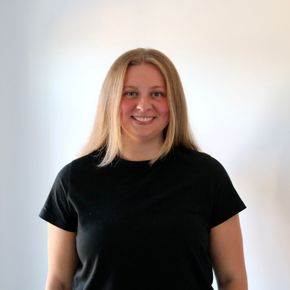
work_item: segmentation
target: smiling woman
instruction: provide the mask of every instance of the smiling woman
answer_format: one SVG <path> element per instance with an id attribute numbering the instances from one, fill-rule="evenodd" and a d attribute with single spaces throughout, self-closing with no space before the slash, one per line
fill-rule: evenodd
<path id="1" fill-rule="evenodd" d="M 212 269 L 215 271 L 220 290 L 247 290 L 247 283 L 238 213 L 246 207 L 232 184 L 230 178 L 221 164 L 210 155 L 198 151 L 189 129 L 184 93 L 177 71 L 171 61 L 161 52 L 151 49 L 135 49 L 120 56 L 112 66 L 106 78 L 101 92 L 95 125 L 91 136 L 82 156 L 65 166 L 58 174 L 40 216 L 49 223 L 48 247 L 49 265 L 46 290 L 106 290 L 187 290 L 191 289 L 206 290 L 212 289 L 213 276 Z"/>
<path id="2" fill-rule="evenodd" d="M 126 73 L 124 84 L 124 92 L 121 100 L 120 111 L 122 138 L 122 149 L 121 156 L 127 159 L 143 160 L 154 159 L 158 154 L 163 142 L 163 130 L 167 127 L 169 120 L 169 108 L 166 95 L 166 85 L 163 76 L 157 67 L 151 64 L 142 64 L 129 67 Z M 146 146 L 150 146 L 151 150 L 146 150 Z"/>
<path id="3" fill-rule="evenodd" d="M 183 144 L 187 148 L 196 150 L 197 146 L 192 137 L 189 127 L 186 102 L 182 85 L 177 70 L 169 58 L 159 51 L 152 49 L 136 49 L 127 52 L 120 56 L 112 65 L 104 81 L 99 100 L 96 117 L 92 133 L 81 155 L 88 154 L 98 149 L 104 149 L 104 155 L 99 166 L 104 166 L 110 164 L 117 155 L 127 155 L 125 143 L 128 141 L 128 135 L 121 125 L 121 121 L 125 121 L 123 114 L 126 103 L 136 105 L 134 116 L 141 117 L 148 113 L 141 110 L 144 102 L 146 106 L 151 103 L 151 112 L 156 114 L 151 122 L 153 128 L 158 124 L 164 123 L 159 135 L 159 144 L 156 143 L 157 139 L 153 138 L 155 142 L 146 142 L 147 148 L 143 148 L 144 142 L 139 142 L 139 146 L 134 146 L 135 150 L 130 153 L 136 153 L 132 158 L 148 160 L 152 163 L 163 157 L 171 150 L 173 145 Z M 164 109 L 168 110 L 168 119 L 166 123 Z M 157 104 L 162 113 L 160 116 L 156 112 Z M 144 120 L 142 124 L 135 118 L 135 126 L 144 124 Z M 130 116 L 132 128 L 134 118 Z M 140 134 L 141 127 L 136 134 Z M 135 104 L 138 99 L 139 104 Z M 125 124 L 129 124 L 128 119 Z M 131 141 L 129 145 L 134 145 Z"/>

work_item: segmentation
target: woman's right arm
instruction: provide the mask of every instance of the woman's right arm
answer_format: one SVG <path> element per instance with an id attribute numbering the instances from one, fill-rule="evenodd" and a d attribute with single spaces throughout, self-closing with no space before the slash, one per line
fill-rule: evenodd
<path id="1" fill-rule="evenodd" d="M 49 223 L 48 224 L 48 271 L 46 285 L 45 290 L 72 290 L 72 285 L 73 277 L 75 272 L 78 259 L 76 250 L 75 233 L 63 230 Z"/>

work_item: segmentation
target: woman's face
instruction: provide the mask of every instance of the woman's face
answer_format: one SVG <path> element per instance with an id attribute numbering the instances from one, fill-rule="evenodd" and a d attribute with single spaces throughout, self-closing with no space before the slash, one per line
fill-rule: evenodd
<path id="1" fill-rule="evenodd" d="M 166 85 L 163 77 L 160 71 L 155 65 L 145 63 L 147 64 L 134 65 L 129 66 L 125 77 L 121 102 L 120 113 L 122 137 L 127 139 L 127 141 L 138 142 L 157 141 L 161 144 L 163 140 L 162 133 L 169 121 L 169 108 L 166 93 Z"/>

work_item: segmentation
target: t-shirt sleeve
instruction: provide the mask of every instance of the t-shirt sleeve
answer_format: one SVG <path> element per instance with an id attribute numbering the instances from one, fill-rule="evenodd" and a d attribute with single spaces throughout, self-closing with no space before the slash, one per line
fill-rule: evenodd
<path id="1" fill-rule="evenodd" d="M 212 164 L 213 174 L 214 186 L 213 190 L 214 192 L 212 213 L 211 222 L 212 227 L 216 226 L 222 223 L 246 208 L 246 207 L 233 185 L 228 174 L 225 169 L 220 162 L 213 158 L 213 166 Z"/>
<path id="2" fill-rule="evenodd" d="M 77 214 L 71 202 L 69 194 L 70 168 L 70 163 L 61 169 L 55 180 L 45 203 L 39 215 L 43 219 L 48 222 L 62 229 L 73 232 L 77 232 Z"/>

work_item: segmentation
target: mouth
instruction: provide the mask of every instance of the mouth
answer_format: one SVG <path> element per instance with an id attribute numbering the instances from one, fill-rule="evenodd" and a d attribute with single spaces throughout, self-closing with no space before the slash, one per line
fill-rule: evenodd
<path id="1" fill-rule="evenodd" d="M 131 117 L 136 120 L 140 122 L 147 123 L 151 122 L 151 121 L 157 117 L 153 116 L 136 116 L 132 115 Z"/>

